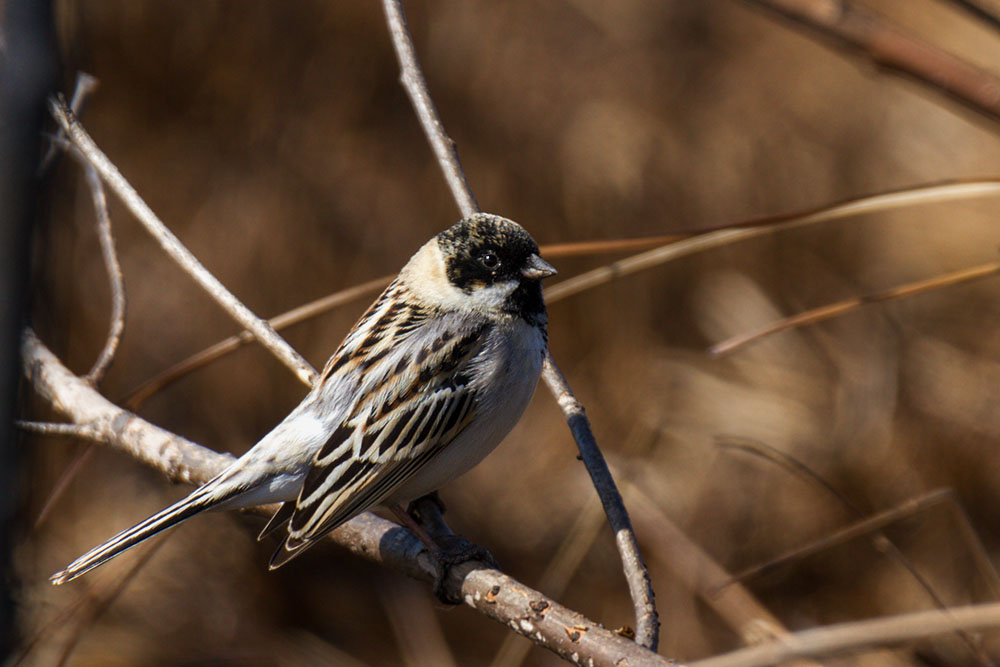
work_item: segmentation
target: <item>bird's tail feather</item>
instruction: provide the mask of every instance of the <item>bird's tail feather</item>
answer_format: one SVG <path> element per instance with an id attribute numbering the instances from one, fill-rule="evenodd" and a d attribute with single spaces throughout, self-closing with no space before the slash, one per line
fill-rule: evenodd
<path id="1" fill-rule="evenodd" d="M 234 489 L 232 493 L 220 497 L 214 492 L 218 490 L 211 482 L 186 497 L 134 526 L 122 532 L 78 558 L 63 570 L 52 575 L 49 579 L 56 585 L 66 583 L 99 566 L 152 536 L 185 520 L 203 511 L 211 508 L 239 494 L 242 490 Z"/>

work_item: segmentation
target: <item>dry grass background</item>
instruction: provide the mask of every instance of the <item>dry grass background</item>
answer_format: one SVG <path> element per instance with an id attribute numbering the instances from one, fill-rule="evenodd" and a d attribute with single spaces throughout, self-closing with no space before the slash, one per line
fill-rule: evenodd
<path id="1" fill-rule="evenodd" d="M 552 305 L 551 347 L 592 418 L 597 435 L 619 475 L 629 476 L 716 559 L 733 572 L 846 525 L 853 517 L 826 493 L 772 464 L 717 446 L 722 436 L 762 442 L 801 459 L 870 513 L 941 486 L 953 487 L 992 557 L 1000 556 L 1000 409 L 999 283 L 994 279 L 872 308 L 813 328 L 781 334 L 721 360 L 705 354 L 710 344 L 800 309 L 995 259 L 998 247 L 996 201 L 981 199 L 846 220 L 756 240 L 675 262 Z M 772 17 L 734 0 L 691 2 L 565 0 L 543 2 L 408 2 L 411 27 L 433 94 L 482 207 L 520 221 L 543 243 L 661 234 L 780 212 L 914 183 L 997 173 L 998 129 L 917 88 L 854 63 Z M 459 217 L 397 80 L 397 68 L 378 3 L 107 1 L 59 4 L 59 26 L 69 70 L 84 69 L 102 81 L 83 117 L 89 131 L 154 209 L 205 264 L 257 313 L 270 316 L 319 296 L 396 270 L 423 241 Z M 407 664 L 387 610 L 407 599 L 421 618 L 432 615 L 459 665 L 487 665 L 508 632 L 466 608 L 442 609 L 407 591 L 408 581 L 330 547 L 319 547 L 278 573 L 265 572 L 270 543 L 254 543 L 259 518 L 214 514 L 178 528 L 107 611 L 86 627 L 69 660 L 72 665 Z M 534 585 L 593 491 L 553 399 L 541 389 L 521 424 L 493 457 L 443 492 L 454 528 L 490 548 L 510 574 Z M 18 552 L 22 630 L 28 638 L 89 586 L 109 586 L 140 557 L 131 553 L 76 584 L 53 590 L 45 577 L 78 554 L 185 493 L 121 455 L 98 451 L 41 528 L 32 521 L 80 445 L 64 440 L 26 438 L 24 537 Z M 114 399 L 172 363 L 234 332 L 234 324 L 165 258 L 117 203 L 111 208 L 130 298 L 126 337 L 103 391 Z M 45 341 L 82 374 L 104 341 L 109 300 L 86 187 L 65 159 L 57 172 L 37 253 L 35 323 Z M 178 383 L 149 402 L 141 413 L 151 421 L 219 450 L 242 452 L 299 401 L 305 391 L 285 368 L 259 349 L 246 349 Z M 926 608 L 932 603 L 905 569 L 861 539 L 751 581 L 751 591 L 792 629 Z M 949 605 L 986 600 L 991 595 L 948 513 L 936 510 L 887 531 Z M 689 660 L 737 647 L 740 639 L 680 583 L 640 532 L 658 595 L 664 655 Z M 613 628 L 633 621 L 610 532 L 605 526 L 560 600 Z M 996 66 L 1000 38 L 932 0 L 865 2 L 975 63 Z M 315 365 L 321 365 L 366 304 L 363 300 L 288 331 L 286 338 Z M 950 637 L 857 660 L 869 664 L 973 664 L 961 642 Z M 55 664 L 81 615 L 43 635 L 27 664 Z M 557 261 L 563 278 L 608 258 Z M 557 658 L 534 648 L 525 664 L 554 665 Z M 1000 655 L 998 635 L 986 634 L 986 648 Z M 630 436 L 648 444 L 621 455 Z"/>

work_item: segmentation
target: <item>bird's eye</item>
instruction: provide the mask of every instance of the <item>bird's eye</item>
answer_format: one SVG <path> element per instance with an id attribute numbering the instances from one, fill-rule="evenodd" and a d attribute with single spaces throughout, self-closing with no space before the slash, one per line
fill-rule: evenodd
<path id="1" fill-rule="evenodd" d="M 500 260 L 497 254 L 492 251 L 485 251 L 480 255 L 479 260 L 484 267 L 490 270 L 496 269 L 500 265 Z"/>

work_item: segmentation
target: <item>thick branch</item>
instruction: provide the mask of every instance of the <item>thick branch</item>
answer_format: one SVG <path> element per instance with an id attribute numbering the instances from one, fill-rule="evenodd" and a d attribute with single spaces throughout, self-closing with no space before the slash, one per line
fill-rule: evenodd
<path id="1" fill-rule="evenodd" d="M 255 336 L 261 344 L 293 371 L 300 380 L 311 387 L 317 374 L 309 363 L 281 338 L 268 323 L 255 315 L 213 275 L 206 269 L 153 212 L 115 166 L 99 148 L 73 116 L 71 111 L 60 102 L 52 101 L 50 105 L 51 113 L 70 140 L 84 155 L 102 177 L 171 258 L 187 273 L 194 278 L 231 317 Z"/>
<path id="2" fill-rule="evenodd" d="M 876 13 L 842 0 L 748 0 L 754 4 L 768 8 L 836 40 L 877 64 L 903 74 L 920 83 L 940 90 L 971 109 L 995 121 L 1000 121 L 1000 79 L 990 73 L 936 47 L 889 22 Z"/>
<path id="3" fill-rule="evenodd" d="M 207 481 L 233 460 L 231 456 L 217 453 L 162 429 L 112 404 L 83 379 L 73 375 L 37 337 L 31 329 L 26 329 L 22 341 L 23 371 L 36 390 L 55 410 L 75 423 L 88 425 L 100 434 L 99 439 L 159 470 L 173 480 L 195 483 Z M 669 665 L 669 661 L 614 633 L 502 573 L 475 562 L 469 562 L 451 569 L 444 585 L 445 592 L 562 657 L 581 664 L 608 665 Z M 356 554 L 422 581 L 432 581 L 437 573 L 437 565 L 424 546 L 408 531 L 387 520 L 366 513 L 356 517 L 332 533 L 332 539 Z"/>

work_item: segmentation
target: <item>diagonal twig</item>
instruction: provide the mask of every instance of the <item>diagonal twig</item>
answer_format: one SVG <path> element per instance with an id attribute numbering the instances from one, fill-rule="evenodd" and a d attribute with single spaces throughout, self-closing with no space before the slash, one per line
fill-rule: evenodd
<path id="1" fill-rule="evenodd" d="M 708 351 L 713 355 L 722 355 L 730 353 L 750 343 L 770 335 L 790 329 L 819 323 L 829 319 L 844 315 L 867 305 L 914 296 L 930 291 L 989 277 L 1000 273 L 1000 263 L 994 262 L 937 276 L 932 278 L 911 282 L 881 291 L 848 299 L 805 311 L 782 319 L 752 331 L 732 337 L 712 346 Z"/>
<path id="2" fill-rule="evenodd" d="M 776 464 L 787 471 L 805 478 L 811 485 L 824 491 L 840 503 L 858 520 L 858 524 L 866 524 L 870 529 L 862 534 L 868 534 L 876 550 L 894 560 L 908 571 L 910 575 L 938 609 L 946 610 L 948 606 L 929 580 L 890 538 L 877 526 L 873 527 L 865 521 L 867 514 L 829 481 L 802 461 L 787 453 L 763 443 L 734 441 L 720 443 L 720 446 L 746 452 Z M 962 630 L 957 630 L 956 633 L 979 663 L 987 667 L 995 665 L 983 649 L 977 638 Z M 818 541 L 830 547 L 838 542 L 822 539 Z M 766 570 L 773 562 L 763 565 Z M 845 531 L 834 533 L 842 536 Z M 738 580 L 734 578 L 730 582 Z"/>
<path id="3" fill-rule="evenodd" d="M 845 0 L 747 0 L 752 4 L 764 7 L 810 28 L 880 65 L 945 94 L 993 121 L 1000 121 L 1000 80 L 995 75 L 933 45 L 894 24 L 875 12 Z"/>
<path id="4" fill-rule="evenodd" d="M 207 270 L 154 213 L 75 119 L 72 113 L 62 101 L 50 100 L 50 110 L 54 118 L 76 148 L 80 150 L 104 180 L 125 204 L 170 257 L 204 289 L 229 315 L 258 339 L 264 347 L 291 369 L 304 384 L 311 387 L 316 377 L 316 370 L 280 337 L 267 322 L 256 316 L 212 274 Z"/>
<path id="5" fill-rule="evenodd" d="M 968 14 L 993 28 L 995 30 L 1000 30 L 1000 13 L 995 9 L 988 7 L 980 0 L 944 0 L 944 2 L 949 3 L 964 11 Z"/>
<path id="6" fill-rule="evenodd" d="M 804 224 L 815 224 L 851 216 L 897 209 L 909 206 L 1000 194 L 1000 179 L 980 178 L 936 182 L 853 198 L 806 210 L 702 228 L 702 233 L 770 226 L 770 231 L 792 228 Z M 123 398 L 127 409 L 136 410 L 154 394 L 189 373 L 197 370 L 255 340 L 247 330 L 196 353 L 143 383 Z M 616 252 L 652 247 L 657 251 L 674 243 L 694 237 L 693 232 L 628 239 L 574 242 L 541 246 L 544 256 L 572 256 Z M 545 290 L 546 303 L 553 303 L 637 271 L 652 268 L 657 263 L 644 263 L 636 269 L 630 261 L 646 254 L 641 253 L 570 278 Z M 271 319 L 269 323 L 277 330 L 305 321 L 351 300 L 377 291 L 389 282 L 391 275 L 341 290 L 293 309 Z M 742 238 L 730 238 L 698 248 L 703 251 Z M 662 255 L 663 262 L 684 256 L 685 252 Z"/>
<path id="7" fill-rule="evenodd" d="M 563 411 L 615 534 L 618 547 L 636 614 L 636 642 L 655 651 L 658 644 L 659 624 L 651 581 L 639 551 L 637 541 L 620 494 L 597 444 L 583 409 L 555 364 L 551 352 L 547 349 L 543 377 Z M 454 198 L 464 216 L 475 214 L 479 209 L 460 164 L 454 142 L 447 135 L 431 98 L 416 55 L 411 35 L 408 30 L 401 0 L 382 0 L 392 41 L 401 66 L 401 82 L 411 100 L 416 114 L 432 147 Z"/>
<path id="8" fill-rule="evenodd" d="M 137 410 L 153 395 L 190 373 L 256 340 L 249 331 L 244 330 L 194 354 L 144 382 L 127 394 L 123 401 L 125 407 L 131 410 Z M 300 306 L 268 320 L 268 324 L 277 331 L 301 322 L 355 299 L 377 292 L 389 284 L 393 276 L 384 276 L 355 286 L 347 288 Z"/>
<path id="9" fill-rule="evenodd" d="M 796 658 L 830 656 L 848 651 L 863 651 L 882 646 L 963 630 L 994 628 L 1000 626 L 1000 602 L 938 610 L 923 611 L 868 620 L 835 624 L 790 634 L 776 641 L 689 663 L 687 667 L 764 667 L 783 663 Z"/>

